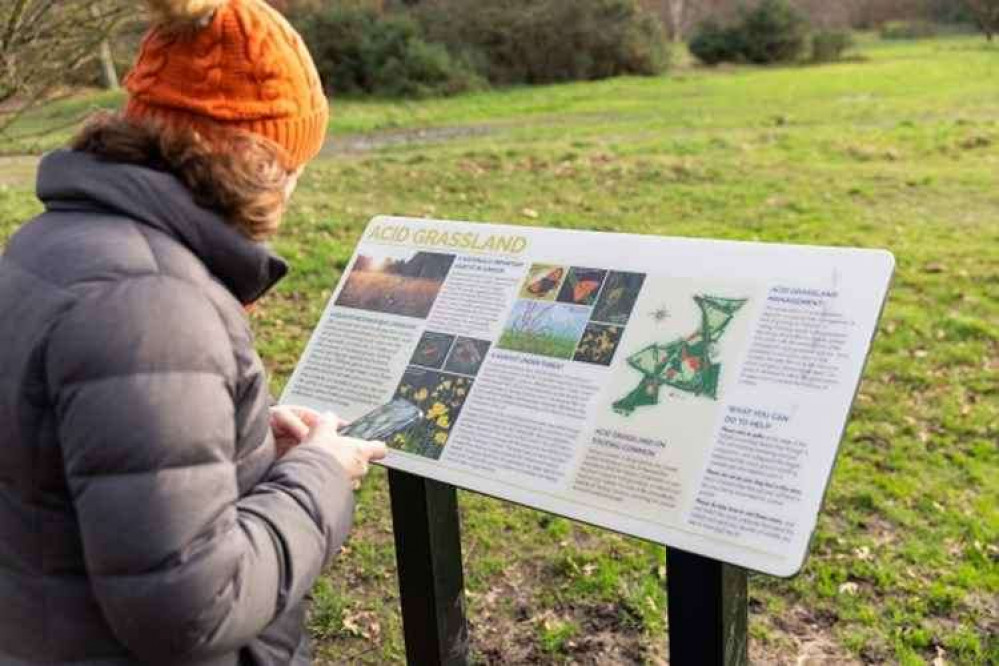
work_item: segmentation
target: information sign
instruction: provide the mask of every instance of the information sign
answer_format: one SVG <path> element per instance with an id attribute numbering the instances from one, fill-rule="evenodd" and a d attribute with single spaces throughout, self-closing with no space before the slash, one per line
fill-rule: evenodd
<path id="1" fill-rule="evenodd" d="M 656 237 L 402 218 L 378 217 L 369 224 L 286 389 L 282 401 L 332 411 L 349 421 L 367 416 L 391 446 L 386 466 L 767 573 L 789 577 L 801 568 L 894 269 L 894 257 L 886 251 Z"/>

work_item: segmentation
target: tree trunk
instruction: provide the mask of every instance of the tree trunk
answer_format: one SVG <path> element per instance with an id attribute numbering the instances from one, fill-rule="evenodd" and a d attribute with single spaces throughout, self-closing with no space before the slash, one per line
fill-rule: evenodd
<path id="1" fill-rule="evenodd" d="M 686 4 L 686 0 L 665 0 L 668 25 L 671 39 L 676 42 L 682 41 L 684 30 L 684 19 Z"/>
<path id="2" fill-rule="evenodd" d="M 109 40 L 106 39 L 101 42 L 100 49 L 100 61 L 103 85 L 107 90 L 117 90 L 121 87 L 113 58 Z"/>
<path id="3" fill-rule="evenodd" d="M 101 42 L 99 48 L 99 59 L 102 77 L 102 82 L 105 88 L 109 90 L 118 90 L 120 87 L 119 79 L 114 62 L 109 38 L 105 37 Z M 100 10 L 96 3 L 90 5 L 91 15 L 96 18 L 100 18 Z"/>

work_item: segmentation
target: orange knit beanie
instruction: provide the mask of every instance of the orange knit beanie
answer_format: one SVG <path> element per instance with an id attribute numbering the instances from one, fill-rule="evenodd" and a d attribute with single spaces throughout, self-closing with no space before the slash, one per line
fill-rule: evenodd
<path id="1" fill-rule="evenodd" d="M 283 17 L 262 0 L 146 0 L 158 19 L 144 39 L 136 64 L 125 82 L 129 95 L 125 116 L 135 119 L 150 119 L 174 126 L 186 126 L 208 130 L 215 126 L 241 128 L 271 139 L 280 147 L 285 168 L 295 170 L 319 153 L 327 128 L 329 109 L 316 68 L 303 40 Z"/>

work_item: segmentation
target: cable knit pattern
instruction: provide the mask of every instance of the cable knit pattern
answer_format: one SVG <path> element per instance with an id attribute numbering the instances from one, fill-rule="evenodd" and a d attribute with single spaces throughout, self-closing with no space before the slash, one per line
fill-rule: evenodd
<path id="1" fill-rule="evenodd" d="M 286 167 L 295 169 L 314 157 L 321 147 L 328 123 L 329 109 L 316 68 L 302 39 L 281 15 L 262 0 L 231 0 L 217 10 L 206 27 L 187 31 L 161 25 L 153 27 L 144 39 L 136 64 L 126 80 L 126 86 L 130 94 L 126 115 L 133 118 L 148 118 L 177 125 L 197 126 L 206 123 L 218 123 L 255 132 L 276 142 L 283 150 Z"/>

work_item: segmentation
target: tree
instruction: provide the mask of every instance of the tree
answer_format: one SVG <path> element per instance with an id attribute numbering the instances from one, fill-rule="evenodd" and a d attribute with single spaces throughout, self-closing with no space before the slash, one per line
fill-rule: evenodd
<path id="1" fill-rule="evenodd" d="M 0 134 L 8 133 L 12 124 L 26 112 L 49 99 L 85 67 L 94 67 L 104 56 L 106 65 L 108 38 L 129 15 L 136 3 L 125 0 L 0 0 Z"/>
<path id="2" fill-rule="evenodd" d="M 688 0 L 663 0 L 667 26 L 671 40 L 678 42 L 682 40 L 685 33 L 687 13 Z"/>
<path id="3" fill-rule="evenodd" d="M 120 86 L 118 75 L 115 65 L 109 36 L 107 34 L 99 46 L 99 58 L 101 69 L 102 81 L 105 87 L 112 90 L 117 90 Z M 98 3 L 91 4 L 91 15 L 96 18 L 100 17 L 100 8 Z"/>
<path id="4" fill-rule="evenodd" d="M 676 41 L 681 41 L 685 39 L 694 25 L 708 18 L 723 20 L 730 18 L 737 10 L 740 4 L 739 0 L 639 0 L 640 5 L 645 9 L 657 15 L 666 29 L 671 40 Z"/>
<path id="5" fill-rule="evenodd" d="M 987 40 L 991 42 L 996 34 L 999 33 L 999 0 L 965 0 L 966 4 L 974 15 L 977 22 L 986 36 Z"/>

